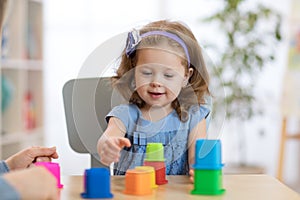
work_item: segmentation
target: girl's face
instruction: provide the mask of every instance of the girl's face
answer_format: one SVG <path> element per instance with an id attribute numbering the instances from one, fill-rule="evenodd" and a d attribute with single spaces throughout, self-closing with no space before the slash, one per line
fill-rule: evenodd
<path id="1" fill-rule="evenodd" d="M 182 87 L 186 85 L 188 78 L 185 71 L 185 68 L 182 64 L 182 58 L 174 54 L 163 50 L 155 49 L 142 49 L 138 50 L 137 55 L 137 63 L 135 69 L 135 78 L 136 88 L 137 92 L 142 99 L 146 102 L 146 108 L 151 108 L 152 106 L 159 107 L 164 107 L 170 109 L 172 103 L 180 93 Z"/>

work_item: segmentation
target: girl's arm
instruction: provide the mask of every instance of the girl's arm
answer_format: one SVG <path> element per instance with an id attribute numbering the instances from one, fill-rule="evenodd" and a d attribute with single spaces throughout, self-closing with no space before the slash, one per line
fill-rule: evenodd
<path id="1" fill-rule="evenodd" d="M 126 129 L 124 125 L 121 120 L 115 117 L 111 117 L 109 120 L 108 126 L 102 135 L 99 139 L 97 145 L 97 150 L 100 157 L 101 164 L 102 163 L 106 165 L 110 165 L 113 162 L 118 162 L 119 160 L 119 154 L 122 149 L 124 146 L 129 147 L 131 146 L 130 141 L 126 138 L 124 138 L 126 131 Z"/>
<path id="2" fill-rule="evenodd" d="M 195 146 L 196 140 L 202 138 L 202 139 L 206 138 L 206 120 L 204 119 L 198 123 L 192 130 L 189 134 L 188 143 L 188 160 L 190 168 L 194 163 L 195 153 Z M 193 176 L 194 174 L 193 169 L 190 169 L 191 180 L 193 183 Z"/>

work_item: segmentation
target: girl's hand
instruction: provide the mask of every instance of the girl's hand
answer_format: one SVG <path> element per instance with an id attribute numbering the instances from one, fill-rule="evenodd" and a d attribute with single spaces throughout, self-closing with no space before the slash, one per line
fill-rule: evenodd
<path id="1" fill-rule="evenodd" d="M 44 161 L 51 161 L 52 157 L 53 158 L 55 159 L 59 157 L 56 151 L 56 147 L 49 148 L 45 147 L 30 147 L 19 152 L 8 158 L 6 161 L 7 164 L 11 171 L 12 170 L 23 169 L 28 167 L 32 164 L 37 161 L 39 162 Z"/>
<path id="2" fill-rule="evenodd" d="M 194 183 L 194 169 L 190 169 L 189 171 L 190 179 L 191 182 Z"/>
<path id="3" fill-rule="evenodd" d="M 108 166 L 113 162 L 119 162 L 120 152 L 126 145 L 126 147 L 130 147 L 131 145 L 130 140 L 126 138 L 122 137 L 108 137 L 102 144 L 98 144 L 98 153 L 100 157 L 100 162 Z"/>

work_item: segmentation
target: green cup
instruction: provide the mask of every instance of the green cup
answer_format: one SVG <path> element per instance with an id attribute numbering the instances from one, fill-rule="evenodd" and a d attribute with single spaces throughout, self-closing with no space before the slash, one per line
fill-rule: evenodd
<path id="1" fill-rule="evenodd" d="M 225 191 L 226 190 L 222 188 L 222 170 L 200 170 L 194 169 L 194 190 L 193 190 L 189 193 L 196 195 L 220 195 L 224 193 Z"/>
<path id="2" fill-rule="evenodd" d="M 165 161 L 164 154 L 164 148 L 162 144 L 163 143 L 148 143 L 146 149 L 146 156 L 145 161 Z"/>

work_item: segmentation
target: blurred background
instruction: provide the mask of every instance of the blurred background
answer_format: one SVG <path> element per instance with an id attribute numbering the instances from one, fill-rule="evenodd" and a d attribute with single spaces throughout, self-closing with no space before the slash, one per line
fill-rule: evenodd
<path id="1" fill-rule="evenodd" d="M 210 1 L 200 0 L 196 1 L 190 0 L 129 0 L 125 1 L 117 0 L 104 1 L 92 0 L 10 0 L 6 22 L 2 32 L 1 89 L 2 102 L 0 155 L 2 159 L 29 145 L 38 145 L 57 146 L 62 173 L 67 175 L 82 174 L 85 169 L 90 167 L 89 155 L 76 153 L 69 147 L 62 94 L 63 85 L 70 79 L 77 78 L 80 70 L 89 55 L 102 43 L 119 34 L 154 20 L 167 19 L 182 21 L 191 28 L 198 41 L 214 64 L 214 68 L 209 70 L 212 82 L 212 90 L 216 97 L 214 103 L 213 117 L 208 134 L 220 136 L 223 143 L 223 161 L 225 165 L 224 173 L 265 173 L 276 177 L 296 190 L 300 191 L 300 157 L 299 142 L 300 82 L 300 2 L 296 0 L 281 1 L 277 0 L 222 0 Z M 226 115 L 220 114 L 226 109 Z"/>

